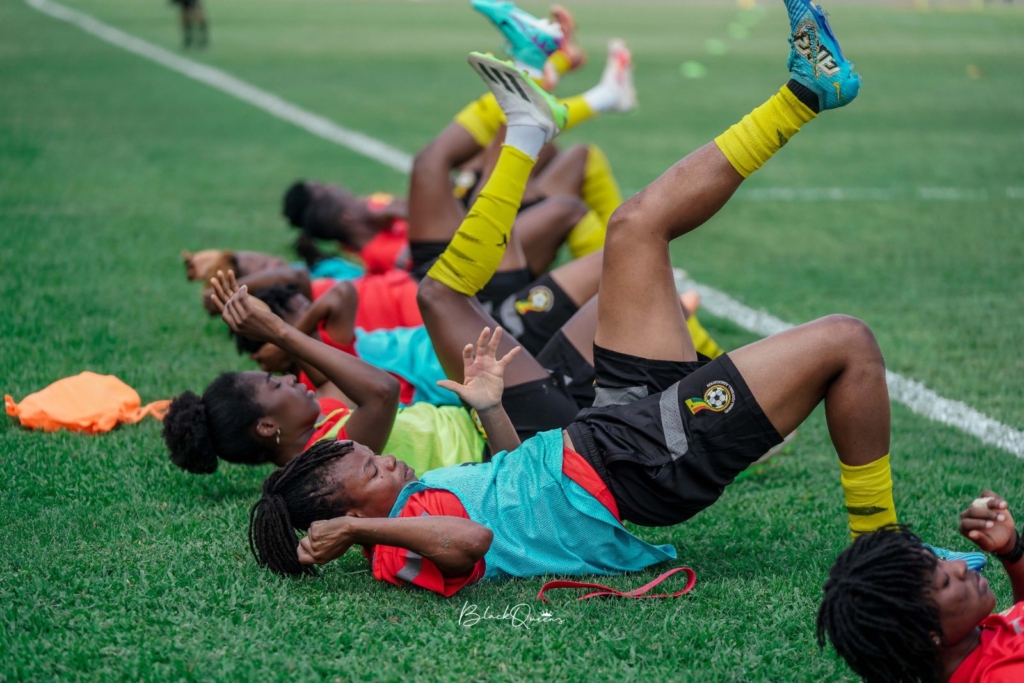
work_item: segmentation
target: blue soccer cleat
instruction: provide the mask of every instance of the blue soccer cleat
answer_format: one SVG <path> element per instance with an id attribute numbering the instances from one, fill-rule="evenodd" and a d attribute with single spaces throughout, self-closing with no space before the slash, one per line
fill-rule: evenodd
<path id="1" fill-rule="evenodd" d="M 513 2 L 498 0 L 472 0 L 472 7 L 490 20 L 501 32 L 506 40 L 505 50 L 513 59 L 535 71 L 532 76 L 540 77 L 549 56 L 559 48 L 563 37 L 562 31 L 559 25 L 545 19 L 540 19 L 516 7 Z"/>
<path id="2" fill-rule="evenodd" d="M 963 560 L 966 564 L 969 570 L 978 572 L 986 566 L 987 562 L 987 558 L 985 554 L 981 552 L 961 552 L 940 548 L 927 544 L 923 544 L 924 547 L 934 553 L 940 560 L 953 562 Z"/>
<path id="3" fill-rule="evenodd" d="M 817 94 L 819 101 L 819 111 L 841 107 L 855 99 L 861 86 L 861 76 L 853 72 L 854 64 L 844 57 L 824 11 L 810 0 L 785 0 L 791 24 L 791 50 L 787 65 L 793 79 Z"/>

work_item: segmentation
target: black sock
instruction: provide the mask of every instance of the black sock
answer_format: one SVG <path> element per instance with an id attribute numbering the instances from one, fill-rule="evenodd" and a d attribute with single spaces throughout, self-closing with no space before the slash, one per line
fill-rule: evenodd
<path id="1" fill-rule="evenodd" d="M 804 104 L 809 108 L 816 113 L 820 113 L 819 106 L 819 99 L 816 93 L 797 81 L 790 79 L 787 84 L 788 89 Z"/>

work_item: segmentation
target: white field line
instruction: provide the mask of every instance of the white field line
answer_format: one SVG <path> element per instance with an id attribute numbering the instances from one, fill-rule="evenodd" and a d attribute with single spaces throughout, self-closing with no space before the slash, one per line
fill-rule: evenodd
<path id="1" fill-rule="evenodd" d="M 148 59 L 237 98 L 265 111 L 275 117 L 293 124 L 313 134 L 345 147 L 402 173 L 411 171 L 411 156 L 382 142 L 358 132 L 346 129 L 323 117 L 313 114 L 278 97 L 215 68 L 192 61 L 98 21 L 90 16 L 49 0 L 26 0 L 28 5 L 57 19 L 68 22 L 109 43 Z"/>
<path id="2" fill-rule="evenodd" d="M 1020 458 L 1024 458 L 1024 433 L 990 418 L 962 402 L 944 398 L 917 381 L 888 370 L 886 376 L 891 399 L 905 405 L 913 412 L 943 424 L 955 427 L 976 437 L 985 443 L 1004 449 Z M 730 320 L 753 333 L 768 336 L 795 327 L 765 312 L 748 307 L 724 293 L 709 286 L 700 284 L 688 279 L 684 271 L 676 268 L 676 283 L 679 290 L 695 288 L 700 293 L 702 306 L 714 315 Z"/>
<path id="3" fill-rule="evenodd" d="M 90 16 L 49 0 L 25 0 L 28 5 L 57 19 L 70 23 L 111 44 L 151 60 L 248 103 L 282 120 L 287 121 L 317 136 L 342 146 L 402 173 L 411 170 L 411 156 L 382 142 L 355 131 L 349 130 L 217 69 L 187 59 L 100 22 Z M 986 443 L 1003 449 L 1024 459 L 1024 433 L 990 418 L 961 402 L 943 398 L 920 383 L 893 372 L 886 372 L 891 398 L 907 406 L 916 413 L 943 424 L 955 427 L 976 437 Z M 754 333 L 767 336 L 794 327 L 763 311 L 756 310 L 711 287 L 688 280 L 683 271 L 677 271 L 677 286 L 696 287 L 701 294 L 703 306 L 712 314 L 728 319 Z M 948 199 L 958 193 L 964 197 L 976 198 L 977 191 L 952 188 L 930 188 L 939 191 L 934 198 Z M 1024 198 L 1024 188 L 1007 188 L 1006 197 Z M 824 188 L 826 194 L 836 193 L 844 199 L 843 190 Z M 801 190 L 783 190 L 798 198 Z"/>

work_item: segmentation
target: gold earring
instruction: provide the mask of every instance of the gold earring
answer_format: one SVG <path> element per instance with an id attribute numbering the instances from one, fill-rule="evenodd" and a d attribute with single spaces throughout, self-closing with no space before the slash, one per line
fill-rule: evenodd
<path id="1" fill-rule="evenodd" d="M 281 432 L 280 427 L 277 431 L 276 441 L 278 445 L 280 444 L 280 440 Z"/>

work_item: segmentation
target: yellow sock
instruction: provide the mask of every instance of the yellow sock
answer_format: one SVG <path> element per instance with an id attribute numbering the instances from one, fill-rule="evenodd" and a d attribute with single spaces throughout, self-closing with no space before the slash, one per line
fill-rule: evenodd
<path id="1" fill-rule="evenodd" d="M 603 249 L 607 225 L 592 209 L 572 228 L 565 240 L 573 259 L 578 258 Z"/>
<path id="2" fill-rule="evenodd" d="M 712 359 L 716 358 L 725 352 L 713 339 L 699 321 L 696 314 L 691 314 L 687 321 L 687 325 L 696 351 Z"/>
<path id="3" fill-rule="evenodd" d="M 505 122 L 504 114 L 500 108 L 493 94 L 489 92 L 487 94 L 469 104 L 455 116 L 454 121 L 466 130 L 482 148 L 488 146 L 495 136 L 498 130 Z"/>
<path id="4" fill-rule="evenodd" d="M 844 491 L 852 539 L 856 539 L 861 534 L 871 532 L 888 525 L 897 524 L 897 519 L 893 497 L 889 453 L 881 458 L 864 466 L 851 466 L 841 463 L 841 483 Z"/>
<path id="5" fill-rule="evenodd" d="M 528 179 L 535 163 L 534 159 L 516 148 L 503 145 L 493 173 L 478 196 L 451 242 L 428 272 L 428 276 L 467 296 L 473 296 L 482 289 L 493 276 L 504 254 Z"/>
<path id="6" fill-rule="evenodd" d="M 595 113 L 582 95 L 578 95 L 558 100 L 568 107 L 568 122 L 563 130 L 568 130 L 583 122 L 596 117 Z"/>
<path id="7" fill-rule="evenodd" d="M 607 158 L 603 152 L 598 146 L 590 144 L 584 171 L 584 178 L 582 186 L 582 200 L 595 212 L 606 226 L 612 214 L 623 202 L 622 195 Z"/>
<path id="8" fill-rule="evenodd" d="M 557 50 L 548 57 L 548 64 L 552 65 L 559 75 L 568 73 L 572 68 L 572 62 L 570 58 L 562 49 Z"/>
<path id="9" fill-rule="evenodd" d="M 815 113 L 798 99 L 787 86 L 783 86 L 778 93 L 715 139 L 717 145 L 734 168 L 745 178 L 758 169 L 799 131 L 803 124 L 817 117 Z"/>

